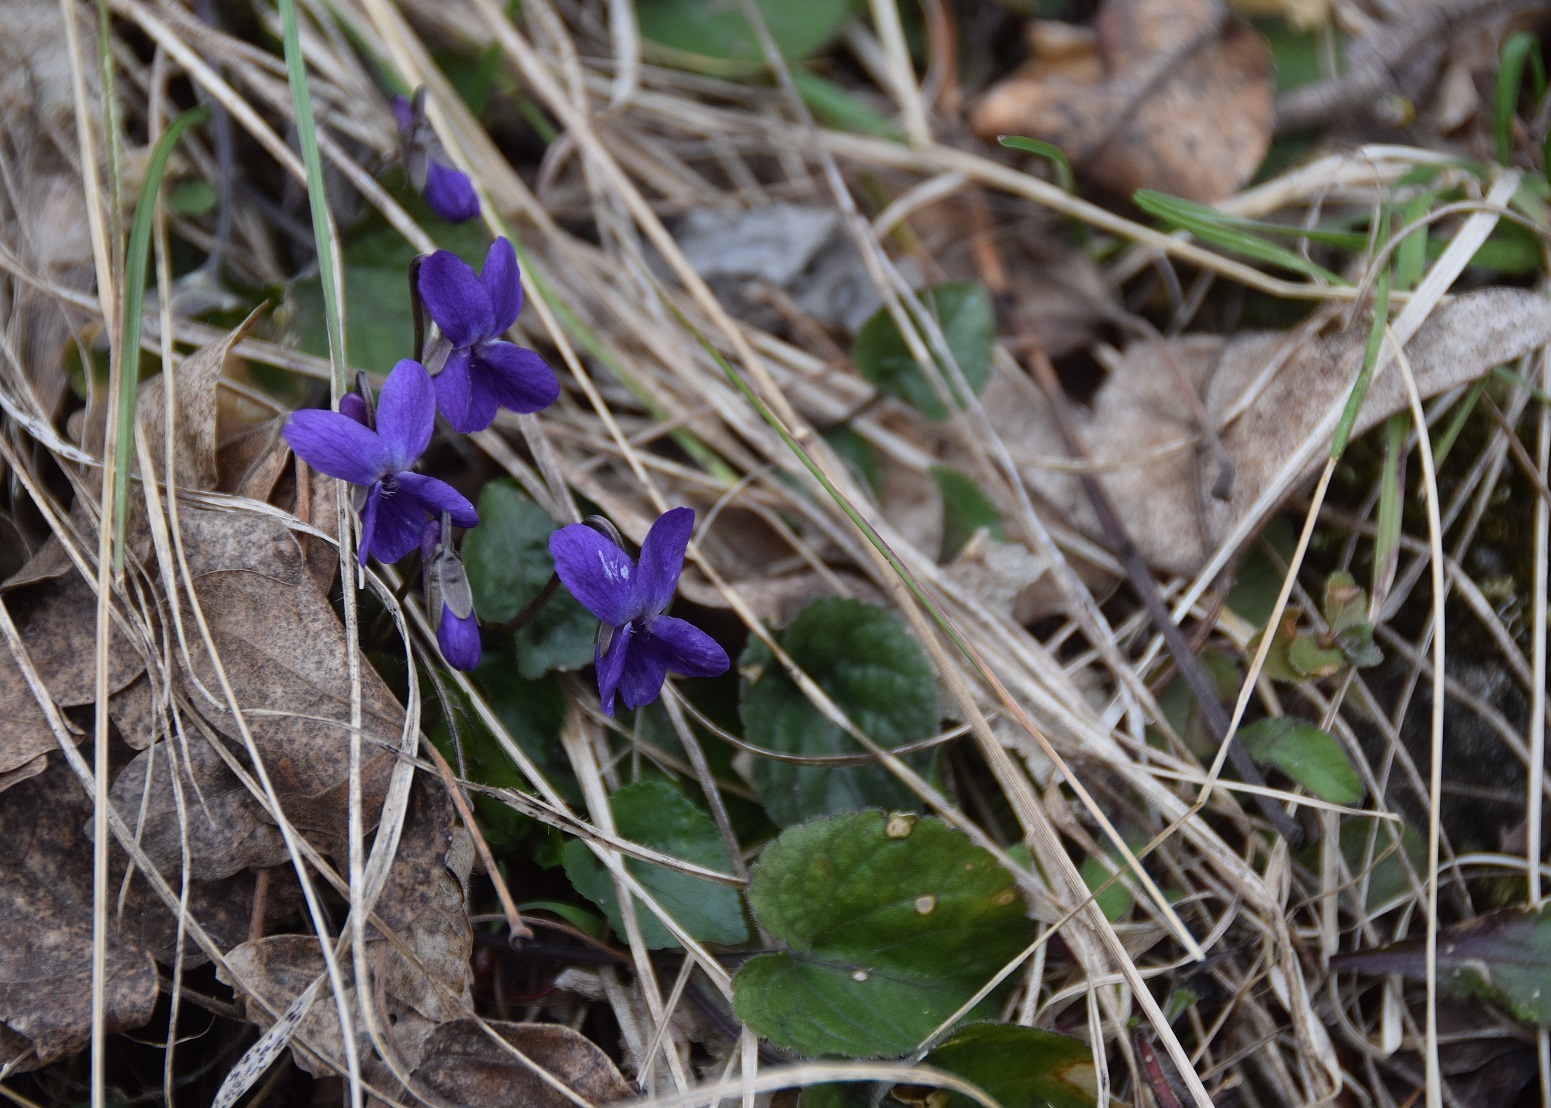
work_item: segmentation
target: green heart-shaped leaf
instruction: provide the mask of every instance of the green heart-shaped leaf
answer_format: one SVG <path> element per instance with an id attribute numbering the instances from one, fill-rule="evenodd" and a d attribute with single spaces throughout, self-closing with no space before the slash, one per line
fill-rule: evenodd
<path id="1" fill-rule="evenodd" d="M 880 608 L 854 599 L 828 598 L 809 604 L 779 637 L 782 646 L 863 732 L 887 748 L 933 735 L 939 723 L 935 677 L 925 653 L 894 616 Z M 741 685 L 740 712 L 748 741 L 784 753 L 811 755 L 856 754 L 862 748 L 813 706 L 758 639 L 751 637 L 740 661 Z M 866 807 L 909 808 L 917 803 L 915 796 L 882 766 L 810 766 L 758 758 L 752 769 L 754 784 L 770 818 L 784 827 L 814 816 L 853 811 Z M 918 770 L 931 766 L 930 753 L 910 759 Z"/>
<path id="2" fill-rule="evenodd" d="M 871 811 L 812 821 L 787 830 L 768 848 L 753 871 L 747 897 L 761 925 L 790 948 L 783 953 L 760 956 L 743 965 L 734 982 L 736 1014 L 767 1039 L 802 1054 L 871 1057 L 904 1054 L 914 1049 L 1028 943 L 1032 928 L 1011 876 L 961 833 L 936 820 Z"/>

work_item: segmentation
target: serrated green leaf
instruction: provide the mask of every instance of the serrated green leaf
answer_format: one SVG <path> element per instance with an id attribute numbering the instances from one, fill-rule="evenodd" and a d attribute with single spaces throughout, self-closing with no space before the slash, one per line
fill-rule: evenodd
<path id="1" fill-rule="evenodd" d="M 753 872 L 747 896 L 762 927 L 789 946 L 785 952 L 757 957 L 742 966 L 734 982 L 735 1014 L 772 1042 L 805 1055 L 892 1056 L 910 1052 L 1028 943 L 1032 928 L 1010 874 L 960 832 L 938 821 L 872 811 L 812 821 L 787 830 L 766 850 Z"/>
<path id="2" fill-rule="evenodd" d="M 973 1082 L 1005 1108 L 1093 1108 L 1096 1102 L 1097 1078 L 1090 1048 L 1080 1039 L 1027 1027 L 1006 1024 L 984 1023 L 965 1026 L 928 1054 L 922 1063 L 952 1073 Z M 947 1096 L 946 1108 L 970 1108 L 974 1101 L 952 1092 Z"/>
<path id="3" fill-rule="evenodd" d="M 609 798 L 619 836 L 702 867 L 731 872 L 731 863 L 726 846 L 711 816 L 697 807 L 672 784 L 662 780 L 645 780 L 621 787 Z M 645 889 L 695 940 L 733 945 L 745 941 L 748 934 L 737 889 L 636 859 L 626 859 L 626 866 Z M 617 934 L 625 934 L 612 875 L 584 843 L 572 839 L 562 851 L 565 870 L 574 887 L 603 911 Z M 636 914 L 644 943 L 653 949 L 678 947 L 678 942 L 656 915 L 637 901 Z"/>
<path id="4" fill-rule="evenodd" d="M 1319 798 L 1336 804 L 1353 805 L 1364 797 L 1361 781 L 1346 754 L 1333 736 L 1313 725 L 1293 717 L 1284 716 L 1260 721 L 1240 729 L 1238 736 L 1256 764 L 1274 766 Z"/>
<path id="5" fill-rule="evenodd" d="M 950 352 L 969 386 L 978 394 L 989 379 L 995 327 L 990 295 L 980 282 L 952 282 L 927 289 L 921 301 L 939 323 Z M 853 344 L 853 357 L 859 373 L 883 393 L 905 400 L 930 418 L 943 421 L 949 415 L 919 363 L 915 360 L 887 309 L 880 309 L 860 329 Z M 946 367 L 939 367 L 950 394 L 963 402 Z"/>
<path id="6" fill-rule="evenodd" d="M 481 523 L 466 535 L 462 551 L 477 614 L 486 622 L 503 623 L 515 617 L 542 591 L 554 570 L 548 548 L 549 535 L 560 525 L 513 484 L 504 480 L 486 483 L 477 505 Z M 593 645 L 597 622 L 562 586 L 533 620 L 516 632 L 518 673 L 534 680 L 552 669 L 575 669 L 593 661 Z"/>
<path id="7" fill-rule="evenodd" d="M 933 466 L 931 472 L 943 497 L 944 521 L 940 562 L 950 562 L 979 529 L 986 528 L 994 539 L 1002 540 L 1005 536 L 999 512 L 987 496 L 973 480 L 959 471 L 946 466 Z"/>
<path id="8" fill-rule="evenodd" d="M 811 603 L 780 636 L 781 645 L 863 732 L 887 748 L 931 736 L 939 723 L 934 672 L 921 647 L 889 612 L 858 600 L 831 598 Z M 751 636 L 739 664 L 741 681 L 740 714 L 748 742 L 785 753 L 808 755 L 854 754 L 862 751 L 842 729 L 825 718 L 796 687 L 760 640 Z M 918 804 L 914 795 L 881 765 L 833 767 L 801 765 L 756 758 L 752 772 L 755 787 L 771 819 L 785 827 L 813 816 L 853 811 L 871 806 L 909 808 Z M 913 756 L 910 763 L 922 771 L 932 763 L 930 754 Z"/>

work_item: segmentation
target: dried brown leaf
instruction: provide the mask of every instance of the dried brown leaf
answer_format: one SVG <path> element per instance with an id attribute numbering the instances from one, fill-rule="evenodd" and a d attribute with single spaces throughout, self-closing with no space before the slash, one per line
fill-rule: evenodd
<path id="1" fill-rule="evenodd" d="M 1151 188 L 1207 203 L 1231 194 L 1249 180 L 1268 149 L 1274 121 L 1271 55 L 1256 31 L 1235 19 L 1225 19 L 1213 0 L 1106 0 L 1097 19 L 1097 45 L 1106 76 L 1092 83 L 1063 74 L 1040 77 L 1014 76 L 992 87 L 973 109 L 971 127 L 983 140 L 1007 133 L 1030 136 L 1059 145 L 1078 171 L 1102 187 L 1126 197 L 1139 188 Z"/>
<path id="2" fill-rule="evenodd" d="M 70 769 L 57 760 L 46 771 L 0 794 L 0 841 L 7 843 L 7 860 L 0 873 L 0 1022 L 11 1033 L 0 1037 L 0 1065 L 25 1071 L 80 1051 L 89 1043 L 92 1005 L 92 849 L 82 829 L 91 816 L 91 801 Z M 107 948 L 107 1023 L 110 1033 L 139 1027 L 150 1020 L 158 992 L 157 972 L 150 955 L 126 942 L 116 921 Z"/>
<path id="3" fill-rule="evenodd" d="M 417 1085 L 422 1084 L 452 1104 L 472 1108 L 568 1108 L 573 1103 L 535 1072 L 536 1065 L 589 1102 L 596 1103 L 626 1099 L 634 1093 L 606 1053 L 570 1027 L 553 1024 L 491 1022 L 487 1025 L 534 1065 L 530 1065 L 497 1043 L 475 1021 L 464 1019 L 442 1025 L 431 1036 L 425 1046 L 426 1061 L 413 1073 Z"/>
<path id="4" fill-rule="evenodd" d="M 390 1028 L 392 1048 L 403 1065 L 413 1069 L 425 1057 L 425 1039 L 439 1024 L 463 1018 L 472 1008 L 470 995 L 472 934 L 465 905 L 466 885 L 474 852 L 467 832 L 453 822 L 453 805 L 439 784 L 429 784 L 416 781 L 395 861 L 378 905 L 378 914 L 413 955 L 413 961 L 381 937 L 369 937 L 367 963 L 373 979 L 369 993 L 379 1025 Z M 234 978 L 222 977 L 244 994 L 263 996 L 276 1010 L 283 1011 L 325 971 L 316 938 L 282 934 L 246 943 L 226 956 Z M 335 1004 L 325 994 L 315 1002 L 298 1028 L 297 1064 L 317 1075 L 341 1071 L 344 1065 L 343 1044 Z M 346 962 L 347 992 L 362 1058 L 371 1059 L 374 1051 L 358 1006 L 361 998 Z M 365 1066 L 370 1078 L 386 1087 L 392 1084 L 391 1070 L 377 1061 Z M 257 1005 L 249 1005 L 249 1017 L 265 1029 L 274 1021 Z"/>
<path id="5" fill-rule="evenodd" d="M 1228 337 L 1197 335 L 1169 341 L 1168 349 L 1216 424 L 1233 468 L 1231 497 L 1223 502 L 1211 496 L 1218 468 L 1211 456 L 1195 450 L 1197 435 L 1190 410 L 1157 342 L 1134 343 L 1115 364 L 1088 411 L 1077 415 L 1092 460 L 1105 467 L 1101 480 L 1137 548 L 1150 563 L 1169 572 L 1194 573 L 1277 478 L 1278 472 L 1349 392 L 1361 363 L 1369 326 L 1361 324 L 1321 337 L 1251 331 Z M 1405 349 L 1423 398 L 1468 382 L 1491 369 L 1551 342 L 1551 301 L 1528 291 L 1502 288 L 1468 293 L 1438 307 Z M 1046 408 L 1002 380 L 985 394 L 986 409 L 1008 442 L 1044 458 L 1063 458 L 1067 455 Z M 1031 487 L 1090 536 L 1104 537 L 1075 475 L 1031 463 L 1022 469 Z M 1405 385 L 1393 364 L 1373 384 L 1356 426 L 1359 432 L 1407 407 Z M 1224 426 L 1224 420 L 1243 405 L 1244 410 Z"/>

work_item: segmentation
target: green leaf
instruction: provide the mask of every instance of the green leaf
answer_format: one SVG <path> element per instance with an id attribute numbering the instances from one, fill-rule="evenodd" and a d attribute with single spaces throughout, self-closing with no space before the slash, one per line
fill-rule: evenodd
<path id="1" fill-rule="evenodd" d="M 1546 85 L 1546 75 L 1538 38 L 1530 31 L 1518 31 L 1507 39 L 1501 50 L 1501 61 L 1494 97 L 1493 130 L 1497 161 L 1507 164 L 1511 153 L 1511 133 L 1521 89 L 1524 70 L 1527 63 L 1531 64 L 1534 81 L 1534 96 L 1537 104 L 1544 94 Z"/>
<path id="2" fill-rule="evenodd" d="M 965 1026 L 923 1058 L 923 1064 L 950 1072 L 973 1082 L 1005 1108 L 1094 1108 L 1097 1094 L 1097 1078 L 1091 1051 L 1083 1040 L 1047 1031 L 1007 1024 L 984 1023 Z M 969 1108 L 974 1102 L 958 1094 L 949 1093 L 944 1108 Z"/>
<path id="3" fill-rule="evenodd" d="M 1355 769 L 1335 738 L 1325 731 L 1297 718 L 1284 716 L 1260 721 L 1240 729 L 1238 735 L 1256 764 L 1274 766 L 1319 798 L 1335 804 L 1354 805 L 1363 799 L 1363 787 Z"/>
<path id="4" fill-rule="evenodd" d="M 765 59 L 755 32 L 736 0 L 638 0 L 635 6 L 641 37 L 663 49 L 664 58 L 687 69 L 727 73 L 763 66 Z M 797 61 L 819 52 L 837 36 L 855 9 L 852 0 L 754 0 L 780 53 L 787 61 Z"/>
<path id="5" fill-rule="evenodd" d="M 952 282 L 927 289 L 921 302 L 941 326 L 947 346 L 966 381 L 978 395 L 989 379 L 994 335 L 994 318 L 990 295 L 980 282 Z M 933 420 L 944 420 L 949 415 L 919 363 L 914 359 L 886 307 L 867 319 L 854 340 L 853 355 L 858 371 L 880 391 L 907 401 Z M 950 394 L 961 404 L 963 400 L 945 366 L 938 366 Z"/>
<path id="6" fill-rule="evenodd" d="M 341 252 L 345 301 L 352 309 L 346 313 L 347 343 L 352 366 L 387 374 L 401 358 L 413 357 L 413 324 L 407 272 L 416 251 L 394 227 L 383 225 L 354 238 Z M 323 298 L 318 278 L 297 282 L 291 292 L 297 314 L 298 345 L 307 352 L 326 357 L 328 344 Z M 421 222 L 437 236 L 439 246 L 451 250 L 477 269 L 482 265 L 488 243 L 475 221 L 455 227 L 422 217 Z M 407 198 L 404 205 L 413 215 L 430 214 L 423 201 Z"/>
<path id="7" fill-rule="evenodd" d="M 1069 160 L 1059 146 L 1045 141 L 1022 136 L 1008 135 L 1000 135 L 997 140 L 1001 146 L 1042 157 L 1050 161 L 1054 168 L 1059 186 L 1067 193 L 1075 194 L 1075 182 L 1073 169 Z"/>
<path id="8" fill-rule="evenodd" d="M 854 599 L 828 598 L 809 604 L 780 636 L 781 645 L 864 733 L 887 748 L 931 736 L 939 726 L 934 672 L 922 648 L 888 611 Z M 751 636 L 739 664 L 741 683 L 740 712 L 748 742 L 785 753 L 807 755 L 856 754 L 862 751 L 841 728 L 825 718 L 797 688 L 760 640 Z M 917 804 L 915 796 L 884 767 L 873 765 L 835 767 L 802 765 L 757 758 L 752 771 L 754 784 L 771 820 L 784 827 L 814 816 L 847 812 L 873 806 L 909 809 Z M 930 753 L 910 757 L 911 765 L 922 771 L 932 763 Z"/>
<path id="9" fill-rule="evenodd" d="M 957 470 L 943 466 L 934 466 L 931 471 L 942 497 L 944 509 L 944 522 L 940 562 L 950 562 L 979 529 L 986 528 L 994 539 L 1003 540 L 1005 536 L 999 512 L 987 496 L 971 478 Z"/>
<path id="10" fill-rule="evenodd" d="M 618 833 L 624 838 L 702 867 L 730 873 L 732 863 L 714 820 L 685 797 L 673 784 L 663 780 L 645 780 L 621 787 L 609 798 Z M 725 944 L 742 943 L 748 935 L 737 890 L 668 868 L 628 858 L 625 866 L 653 898 L 696 940 Z M 565 870 L 574 887 L 603 911 L 617 935 L 625 934 L 612 876 L 584 842 L 571 839 L 562 851 Z M 679 946 L 669 930 L 644 904 L 636 902 L 636 913 L 644 943 L 653 950 Z"/>
<path id="11" fill-rule="evenodd" d="M 1440 987 L 1456 995 L 1476 997 L 1495 1003 L 1522 1022 L 1551 1027 L 1551 906 L 1536 910 L 1495 912 L 1440 932 L 1437 947 L 1437 979 Z M 1332 956 L 1330 968 L 1377 974 L 1396 973 L 1418 981 L 1426 978 L 1425 939 L 1414 939 L 1370 951 Z"/>
<path id="12" fill-rule="evenodd" d="M 848 89 L 805 68 L 795 67 L 791 71 L 794 86 L 805 102 L 821 122 L 844 130 L 902 141 L 904 137 L 903 129 L 896 121 L 881 113 L 869 102 Z"/>
<path id="13" fill-rule="evenodd" d="M 876 453 L 871 444 L 851 427 L 842 425 L 828 429 L 822 433 L 824 439 L 837 455 L 861 477 L 875 494 L 879 488 L 880 474 Z"/>
<path id="14" fill-rule="evenodd" d="M 201 215 L 213 209 L 218 199 L 216 191 L 210 183 L 201 179 L 192 179 L 177 183 L 168 190 L 166 204 L 169 210 L 182 215 L 191 216 Z"/>
<path id="15" fill-rule="evenodd" d="M 1305 632 L 1294 635 L 1287 647 L 1287 660 L 1294 672 L 1305 678 L 1319 678 L 1331 676 L 1340 671 L 1346 663 L 1345 657 L 1340 650 L 1322 645 Z"/>
<path id="16" fill-rule="evenodd" d="M 757 957 L 742 966 L 734 981 L 735 1014 L 775 1044 L 805 1055 L 894 1056 L 910 1052 L 1028 943 L 1032 930 L 1011 875 L 961 833 L 936 820 L 870 811 L 811 821 L 787 830 L 766 850 L 753 871 L 747 896 L 761 926 L 788 946 L 788 951 Z"/>
<path id="17" fill-rule="evenodd" d="M 1367 876 L 1367 890 L 1363 905 L 1366 911 L 1373 912 L 1413 890 L 1401 854 L 1402 850 L 1417 874 L 1425 872 L 1427 852 L 1426 840 L 1418 828 L 1408 822 L 1401 827 L 1398 844 L 1389 829 L 1372 820 L 1343 820 L 1338 842 L 1344 859 L 1355 877 Z M 1355 899 L 1358 890 L 1354 887 L 1349 894 Z"/>
<path id="18" fill-rule="evenodd" d="M 548 550 L 549 535 L 560 525 L 513 484 L 505 480 L 489 482 L 482 490 L 478 506 L 480 522 L 465 538 L 462 551 L 477 614 L 486 622 L 503 623 L 512 619 L 537 597 L 553 574 L 553 562 Z M 592 662 L 596 621 L 562 586 L 534 619 L 516 632 L 518 670 L 524 678 L 537 678 L 552 669 L 574 669 Z"/>
<path id="19" fill-rule="evenodd" d="M 581 800 L 566 760 L 559 753 L 559 737 L 565 702 L 557 677 L 551 676 L 533 682 L 517 675 L 510 650 L 485 653 L 474 676 L 485 692 L 486 699 L 510 736 L 569 800 Z M 438 702 L 428 686 L 422 695 L 427 702 L 427 733 L 453 767 L 464 767 L 468 780 L 479 785 L 530 791 L 530 786 L 491 733 L 470 711 L 467 703 L 455 688 L 445 690 L 458 720 L 458 744 L 454 744 L 444 716 L 433 709 Z M 494 845 L 514 845 L 533 829 L 533 821 L 494 796 L 470 789 L 470 797 L 482 831 Z"/>
<path id="20" fill-rule="evenodd" d="M 1095 897 L 1098 906 L 1108 920 L 1114 922 L 1125 916 L 1133 904 L 1132 896 L 1122 881 L 1117 878 Z M 1081 872 L 1084 882 L 1091 893 L 1104 886 L 1114 876 L 1110 869 L 1098 859 L 1090 856 L 1082 861 Z M 1122 862 L 1115 868 L 1123 868 Z"/>

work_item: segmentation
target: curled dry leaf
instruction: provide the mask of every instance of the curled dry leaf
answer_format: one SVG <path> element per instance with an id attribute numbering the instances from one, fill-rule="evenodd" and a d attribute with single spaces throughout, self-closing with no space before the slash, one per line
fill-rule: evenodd
<path id="1" fill-rule="evenodd" d="M 1271 55 L 1255 30 L 1224 14 L 1215 0 L 1105 0 L 1096 20 L 1096 45 L 1102 76 L 1093 81 L 1067 65 L 1048 75 L 1014 76 L 992 87 L 973 109 L 971 127 L 983 140 L 1010 133 L 1049 141 L 1062 149 L 1078 171 L 1102 187 L 1127 197 L 1139 188 L 1151 188 L 1207 203 L 1233 193 L 1250 178 L 1268 150 L 1273 124 L 1273 83 Z"/>
<path id="2" fill-rule="evenodd" d="M 1199 569 L 1229 532 L 1250 514 L 1268 490 L 1285 494 L 1303 474 L 1283 474 L 1287 462 L 1307 446 L 1325 417 L 1343 403 L 1359 371 L 1369 328 L 1366 322 L 1322 336 L 1246 331 L 1230 338 L 1200 335 L 1168 341 L 1167 352 L 1194 385 L 1232 463 L 1232 493 L 1226 501 L 1212 497 L 1219 467 L 1210 455 L 1196 451 L 1199 434 L 1158 343 L 1135 343 L 1118 359 L 1087 412 L 1077 414 L 1091 459 L 1103 468 L 1100 478 L 1133 542 L 1148 562 L 1165 571 L 1189 574 Z M 1405 349 L 1422 398 L 1436 395 L 1551 342 L 1551 301 L 1529 291 L 1496 287 L 1461 296 L 1439 306 Z M 1065 448 L 1044 404 L 1006 381 L 996 381 L 982 400 L 1007 443 L 1037 458 L 1066 458 Z M 1021 467 L 1027 483 L 1062 515 L 1097 540 L 1104 537 L 1077 477 L 1031 461 Z M 1408 406 L 1405 383 L 1393 362 L 1374 380 L 1355 427 L 1360 432 Z"/>
<path id="3" fill-rule="evenodd" d="M 466 887 L 474 852 L 467 832 L 454 822 L 452 803 L 439 784 L 429 785 L 422 779 L 415 784 L 397 854 L 376 911 L 413 959 L 371 929 L 368 933 L 366 962 L 374 978 L 369 991 L 378 1025 L 389 1029 L 390 1045 L 403 1069 L 411 1070 L 424 1059 L 426 1039 L 437 1026 L 461 1018 L 472 1010 L 469 962 L 473 940 L 465 906 Z M 229 952 L 223 979 L 245 997 L 261 996 L 275 1012 L 287 1009 L 326 969 L 315 936 L 278 935 L 246 943 Z M 335 1003 L 324 991 L 300 1023 L 295 1053 L 298 1064 L 317 1076 L 343 1071 L 343 1042 Z M 362 1059 L 373 1059 L 375 1053 L 359 1008 L 360 998 L 347 957 L 342 967 Z M 395 1086 L 390 1068 L 375 1060 L 366 1065 L 367 1078 L 386 1090 Z M 265 1029 L 274 1021 L 260 1004 L 248 1003 L 248 1016 Z"/>
<path id="4" fill-rule="evenodd" d="M 92 1022 L 92 849 L 81 828 L 91 819 L 91 801 L 70 769 L 57 759 L 46 771 L 0 794 L 0 841 L 6 842 L 6 862 L 0 872 L 0 1065 L 13 1072 L 32 1069 L 86 1048 Z M 137 1028 L 150 1020 L 158 993 L 157 971 L 150 955 L 125 941 L 121 923 L 114 918 L 107 948 L 107 1025 L 110 1032 Z"/>
<path id="5" fill-rule="evenodd" d="M 634 1091 L 602 1049 L 569 1027 L 553 1024 L 488 1022 L 483 1029 L 475 1020 L 463 1019 L 439 1026 L 426 1043 L 425 1060 L 414 1073 L 416 1086 L 422 1085 L 452 1105 L 485 1108 L 566 1108 L 575 1103 L 537 1073 L 537 1068 L 587 1102 L 602 1103 L 630 1098 Z M 492 1037 L 492 1032 L 512 1048 L 508 1049 Z"/>

